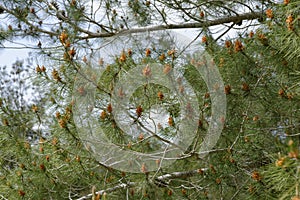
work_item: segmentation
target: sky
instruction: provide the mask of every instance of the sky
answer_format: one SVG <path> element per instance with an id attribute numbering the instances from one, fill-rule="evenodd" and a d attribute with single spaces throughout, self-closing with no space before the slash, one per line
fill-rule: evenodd
<path id="1" fill-rule="evenodd" d="M 24 62 L 29 55 L 28 54 L 30 51 L 30 49 L 20 49 L 4 48 L 0 48 L 0 66 L 5 66 L 9 67 L 17 60 L 24 60 Z M 181 33 L 182 34 L 187 35 L 193 38 L 193 37 L 197 35 L 196 31 L 194 29 L 193 31 L 189 30 L 190 31 L 184 30 L 176 30 L 176 31 Z M 4 45 L 7 46 L 12 46 L 14 45 L 6 44 Z"/>
<path id="2" fill-rule="evenodd" d="M 29 56 L 28 55 L 29 50 L 27 49 L 10 49 L 4 48 L 6 49 L 0 49 L 0 66 L 6 66 L 8 67 L 12 65 L 16 60 L 27 60 L 25 59 Z"/>

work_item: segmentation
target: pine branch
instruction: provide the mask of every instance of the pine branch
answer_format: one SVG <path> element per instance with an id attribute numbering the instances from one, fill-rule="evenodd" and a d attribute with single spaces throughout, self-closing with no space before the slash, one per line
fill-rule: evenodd
<path id="1" fill-rule="evenodd" d="M 191 177 L 202 173 L 208 169 L 206 168 L 201 168 L 203 169 L 190 170 L 192 171 L 175 172 L 168 174 L 162 175 L 154 179 L 156 180 L 155 184 L 159 186 L 165 187 L 169 184 L 165 182 L 171 179 Z M 99 194 L 99 192 L 101 196 L 106 193 L 111 193 L 117 190 L 122 189 L 130 188 L 136 186 L 136 183 L 134 182 L 131 182 L 127 183 L 120 183 L 120 184 L 110 188 L 96 192 L 95 191 L 95 195 Z M 93 197 L 93 193 L 91 193 L 76 200 L 83 200 L 90 199 Z"/>
<path id="2" fill-rule="evenodd" d="M 162 175 L 156 178 L 155 179 L 155 184 L 162 187 L 165 187 L 170 184 L 171 179 L 186 178 L 194 176 L 198 174 L 200 174 L 207 170 L 207 168 L 201 168 L 203 169 L 190 170 L 192 171 L 175 172 L 168 174 Z"/>
<path id="3" fill-rule="evenodd" d="M 87 29 L 82 28 L 72 22 L 68 17 L 63 15 L 57 8 L 55 10 L 52 5 L 51 9 L 56 11 L 57 17 L 76 28 L 79 31 L 87 35 L 85 36 L 79 36 L 78 39 L 83 39 L 100 38 L 109 37 L 117 35 L 136 33 L 151 31 L 154 31 L 170 29 L 182 29 L 201 28 L 224 24 L 228 23 L 232 23 L 240 25 L 243 20 L 251 20 L 263 18 L 263 14 L 260 12 L 251 12 L 233 16 L 225 16 L 218 19 L 210 20 L 203 21 L 190 23 L 174 24 L 161 25 L 144 27 L 139 28 L 125 29 L 113 32 L 109 32 L 107 31 L 98 33 L 90 31 Z M 20 19 L 35 31 L 53 36 L 57 36 L 60 34 L 55 32 L 43 29 L 35 25 L 30 22 L 25 18 L 24 19 Z M 16 13 L 8 9 L 3 8 L 8 14 L 13 15 L 17 18 Z"/>
<path id="4" fill-rule="evenodd" d="M 120 189 L 124 189 L 132 187 L 136 185 L 136 183 L 132 182 L 128 182 L 130 183 L 125 184 L 127 183 L 122 183 L 114 187 L 106 189 L 107 190 L 101 190 L 97 192 L 94 193 L 102 195 L 105 193 L 110 193 Z M 93 195 L 93 193 L 89 194 L 78 199 L 76 200 L 82 200 L 91 199 Z"/>
<path id="5" fill-rule="evenodd" d="M 198 169 L 190 171 L 176 172 L 175 172 L 168 174 L 162 175 L 156 178 L 156 180 L 163 181 L 170 179 L 180 178 L 184 178 L 193 176 L 207 170 L 207 168 L 201 168 L 203 169 Z"/>
<path id="6" fill-rule="evenodd" d="M 263 17 L 263 14 L 260 12 L 252 12 L 248 13 L 245 13 L 240 15 L 232 16 L 225 17 L 213 20 L 210 20 L 199 22 L 190 23 L 174 24 L 163 25 L 153 26 L 144 27 L 140 28 L 124 29 L 114 33 L 98 33 L 86 32 L 88 35 L 79 39 L 99 38 L 104 37 L 110 37 L 114 35 L 120 35 L 124 34 L 137 33 L 150 31 L 154 31 L 170 29 L 181 29 L 200 28 L 207 27 L 229 23 L 239 24 L 244 20 L 250 20 L 259 19 Z"/>

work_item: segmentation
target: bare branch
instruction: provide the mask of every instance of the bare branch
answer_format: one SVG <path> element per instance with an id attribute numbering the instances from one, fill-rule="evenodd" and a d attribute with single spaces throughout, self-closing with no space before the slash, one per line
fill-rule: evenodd
<path id="1" fill-rule="evenodd" d="M 201 168 L 203 169 L 198 169 L 190 171 L 176 172 L 175 172 L 168 174 L 163 175 L 156 178 L 155 180 L 159 181 L 163 181 L 172 179 L 181 178 L 185 178 L 193 176 L 203 172 L 207 170 L 207 168 Z"/>
<path id="2" fill-rule="evenodd" d="M 207 168 L 201 168 L 203 169 L 190 170 L 192 171 L 175 172 L 168 174 L 162 175 L 156 178 L 155 180 L 156 180 L 155 184 L 156 184 L 159 186 L 165 187 L 169 184 L 164 182 L 171 179 L 181 178 L 185 178 L 194 176 L 203 172 L 207 170 Z M 131 182 L 127 183 L 121 183 L 118 185 L 117 185 L 114 187 L 103 190 L 101 190 L 97 192 L 95 192 L 96 196 L 98 194 L 102 195 L 106 193 L 111 193 L 117 190 L 122 189 L 130 188 L 136 186 L 136 183 L 134 182 Z M 82 200 L 91 199 L 91 198 L 93 195 L 93 193 L 91 193 L 78 199 L 76 200 Z"/>
<path id="3" fill-rule="evenodd" d="M 98 194 L 103 195 L 105 193 L 110 193 L 115 191 L 121 189 L 129 188 L 135 186 L 135 183 L 134 182 L 130 182 L 126 184 L 124 183 L 122 183 L 114 187 L 106 189 L 107 190 L 101 190 L 95 193 Z M 76 200 L 80 200 L 91 199 L 91 198 L 93 195 L 93 193 L 92 193 L 90 194 L 89 194 L 78 199 Z"/>
<path id="4" fill-rule="evenodd" d="M 94 33 L 88 32 L 88 35 L 84 37 L 81 37 L 81 39 L 97 38 L 104 37 L 110 37 L 114 35 L 119 35 L 131 33 L 138 33 L 142 32 L 153 31 L 169 29 L 181 29 L 200 28 L 207 27 L 224 24 L 227 23 L 238 23 L 244 20 L 251 20 L 258 19 L 262 17 L 262 13 L 260 12 L 253 12 L 249 13 L 245 13 L 240 15 L 234 16 L 230 16 L 218 19 L 212 20 L 206 20 L 208 21 L 190 23 L 174 24 L 163 25 L 144 27 L 140 28 L 126 29 L 120 30 L 119 32 L 111 33 Z"/>

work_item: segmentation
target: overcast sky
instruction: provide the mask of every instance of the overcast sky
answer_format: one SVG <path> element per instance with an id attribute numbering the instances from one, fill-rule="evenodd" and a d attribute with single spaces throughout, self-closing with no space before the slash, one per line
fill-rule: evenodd
<path id="1" fill-rule="evenodd" d="M 12 65 L 16 60 L 25 60 L 28 56 L 28 54 L 29 50 L 23 49 L 22 50 L 18 49 L 0 49 L 0 66 L 4 66 L 6 65 L 8 67 Z"/>

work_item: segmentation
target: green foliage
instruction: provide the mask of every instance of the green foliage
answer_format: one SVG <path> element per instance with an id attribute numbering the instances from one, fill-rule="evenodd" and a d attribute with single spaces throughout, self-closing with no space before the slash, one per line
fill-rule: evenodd
<path id="1" fill-rule="evenodd" d="M 214 1 L 127 1 L 111 0 L 97 2 L 76 0 L 51 2 L 45 1 L 2 1 L 0 5 L 1 28 L 0 37 L 1 45 L 6 49 L 5 42 L 17 45 L 21 43 L 32 52 L 29 62 L 19 61 L 8 67 L 1 66 L 0 81 L 0 143 L 0 197 L 9 199 L 91 199 L 93 185 L 101 194 L 101 199 L 299 199 L 300 147 L 299 125 L 300 121 L 299 86 L 300 36 L 299 0 L 292 0 L 281 3 L 256 1 L 230 1 L 221 3 Z M 84 97 L 92 94 L 90 84 L 96 85 L 93 107 L 86 111 L 86 115 L 95 114 L 97 123 L 111 142 L 123 149 L 145 153 L 151 153 L 176 136 L 179 126 L 182 122 L 180 99 L 177 94 L 187 88 L 178 87 L 176 92 L 157 83 L 147 82 L 137 87 L 130 97 L 126 110 L 130 115 L 131 124 L 126 125 L 136 132 L 131 135 L 127 134 L 117 121 L 114 104 L 113 93 L 118 84 L 131 71 L 143 65 L 141 73 L 146 81 L 149 75 L 148 65 L 161 66 L 161 74 L 167 74 L 175 67 L 186 80 L 176 79 L 178 86 L 190 85 L 198 101 L 199 117 L 198 130 L 193 134 L 192 143 L 169 167 L 161 167 L 161 159 L 154 160 L 158 170 L 150 173 L 144 165 L 139 166 L 140 173 L 127 173 L 104 165 L 93 153 L 93 147 L 81 139 L 74 115 L 74 94 Z M 222 134 L 214 148 L 203 159 L 198 153 L 208 129 L 212 113 L 212 100 L 207 87 L 197 69 L 191 64 L 180 65 L 180 45 L 168 35 L 162 35 L 152 43 L 148 29 L 152 25 L 162 25 L 156 29 L 170 28 L 169 24 L 177 24 L 187 29 L 199 26 L 193 45 L 203 48 L 214 58 L 224 82 L 227 105 L 227 114 Z M 102 55 L 96 54 L 108 37 L 119 38 L 128 31 L 145 32 L 144 39 L 136 38 L 135 48 L 123 50 L 121 42 L 109 63 L 102 62 Z M 157 137 L 150 137 L 134 128 L 137 124 L 147 128 L 153 111 L 163 115 L 157 123 Z M 91 64 L 92 68 L 78 87 L 73 86 L 77 79 Z M 236 14 L 251 9 L 249 17 L 241 21 L 236 20 Z M 222 30 L 209 25 L 212 21 L 218 25 L 222 25 Z M 236 35 L 226 33 L 234 28 Z M 228 17 L 232 25 L 224 24 Z M 101 71 L 102 75 L 98 80 L 94 79 Z M 116 95 L 124 95 L 120 89 Z M 29 39 L 17 42 L 21 38 Z M 174 42 L 174 49 L 169 49 Z"/>

